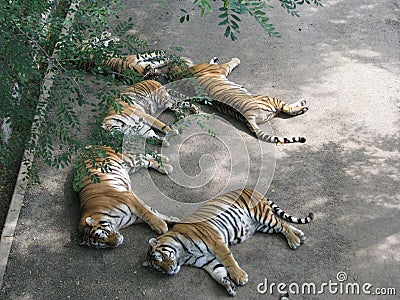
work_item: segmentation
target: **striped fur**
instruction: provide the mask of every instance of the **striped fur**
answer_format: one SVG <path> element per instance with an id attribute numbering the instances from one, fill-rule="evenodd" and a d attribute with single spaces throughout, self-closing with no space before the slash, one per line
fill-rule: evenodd
<path id="1" fill-rule="evenodd" d="M 97 248 L 118 247 L 124 239 L 118 231 L 122 228 L 138 222 L 144 221 L 156 232 L 160 234 L 166 232 L 167 228 L 165 221 L 170 222 L 178 221 L 177 218 L 162 215 L 148 206 L 139 198 L 133 192 L 129 174 L 135 172 L 141 167 L 153 168 L 162 173 L 172 173 L 172 166 L 168 164 L 168 158 L 162 155 L 156 154 L 152 155 L 136 154 L 137 150 L 129 148 L 130 144 L 124 144 L 124 154 L 117 153 L 108 147 L 98 147 L 107 153 L 107 158 L 101 154 L 95 157 L 96 164 L 99 165 L 106 160 L 107 165 L 112 167 L 104 173 L 98 166 L 91 165 L 89 161 L 85 162 L 88 169 L 88 176 L 84 178 L 82 188 L 78 191 L 81 203 L 81 218 L 79 226 L 79 230 L 83 238 L 81 244 Z M 152 80 L 146 80 L 129 87 L 121 94 L 121 99 L 117 99 L 122 111 L 116 111 L 111 107 L 103 121 L 102 128 L 108 131 L 128 133 L 154 139 L 168 144 L 163 137 L 159 136 L 153 131 L 152 127 L 166 133 L 173 131 L 170 127 L 153 116 L 158 108 L 169 108 L 175 110 L 180 110 L 172 101 L 170 96 L 160 83 Z M 98 176 L 100 183 L 94 183 L 91 176 Z"/>
<path id="2" fill-rule="evenodd" d="M 305 143 L 305 137 L 295 137 L 289 138 L 270 135 L 262 131 L 258 125 L 268 121 L 281 112 L 290 115 L 297 115 L 305 113 L 308 109 L 305 101 L 299 101 L 293 104 L 288 104 L 276 98 L 260 95 L 254 95 L 249 92 L 243 87 L 228 80 L 227 77 L 235 67 L 240 64 L 239 58 L 233 58 L 230 62 L 219 65 L 214 62 L 198 64 L 191 67 L 191 74 L 202 88 L 208 97 L 212 99 L 211 104 L 215 109 L 225 114 L 245 123 L 251 132 L 259 139 L 268 142 L 283 144 L 284 143 L 294 143 L 296 142 Z"/>
<path id="3" fill-rule="evenodd" d="M 77 68 L 91 72 L 94 68 L 99 67 L 103 68 L 106 67 L 103 71 L 107 72 L 107 68 L 111 70 L 117 77 L 121 77 L 133 71 L 140 75 L 145 79 L 157 78 L 162 73 L 160 70 L 168 65 L 172 59 L 167 55 L 165 51 L 161 50 L 145 53 L 140 53 L 131 55 L 117 56 L 110 51 L 109 49 L 110 44 L 116 44 L 121 40 L 117 37 L 112 36 L 110 32 L 103 32 L 99 38 L 94 38 L 85 40 L 78 46 L 77 50 L 81 56 L 86 56 L 86 58 L 77 62 Z M 96 62 L 94 57 L 101 57 L 101 62 Z"/>
<path id="4" fill-rule="evenodd" d="M 111 106 L 104 119 L 102 127 L 106 130 L 112 131 L 116 130 L 131 134 L 139 135 L 147 139 L 152 139 L 167 146 L 168 144 L 164 137 L 160 137 L 152 128 L 154 128 L 166 134 L 169 132 L 177 133 L 178 132 L 162 122 L 154 116 L 158 109 L 169 109 L 175 112 L 175 115 L 182 116 L 187 107 L 181 103 L 185 100 L 174 100 L 163 86 L 159 82 L 152 80 L 145 80 L 128 87 L 121 94 L 121 98 L 117 101 L 123 111 L 117 112 Z M 197 112 L 196 107 L 190 103 L 187 109 L 195 113 Z"/>
<path id="5" fill-rule="evenodd" d="M 244 285 L 248 280 L 248 274 L 240 268 L 229 249 L 229 245 L 242 242 L 257 232 L 272 233 L 282 233 L 286 238 L 290 248 L 297 249 L 305 240 L 305 236 L 302 231 L 284 221 L 300 224 L 309 223 L 313 218 L 312 212 L 305 218 L 297 218 L 290 216 L 255 190 L 246 189 L 232 191 L 208 201 L 197 210 L 179 222 L 168 232 L 156 238 L 149 239 L 150 245 L 144 265 L 164 273 L 172 275 L 178 273 L 182 265 L 194 266 L 205 269 L 219 284 L 226 288 L 227 292 L 232 296 L 236 294 L 235 284 Z"/>
<path id="6" fill-rule="evenodd" d="M 135 172 L 140 168 L 153 168 L 162 173 L 170 173 L 172 170 L 172 166 L 168 164 L 168 160 L 165 156 L 159 155 L 155 156 L 149 155 L 137 155 L 117 153 L 109 147 L 99 146 L 99 153 L 95 158 L 96 164 L 100 165 L 105 159 L 105 154 L 100 154 L 102 149 L 107 156 L 107 163 L 108 167 L 106 172 L 102 172 L 98 167 L 94 166 L 88 161 L 84 162 L 90 172 L 91 176 L 98 176 L 100 183 L 94 183 L 89 175 L 84 179 L 83 184 L 79 191 L 81 213 L 81 217 L 79 225 L 79 231 L 82 237 L 81 245 L 85 245 L 96 248 L 113 248 L 119 246 L 123 241 L 123 237 L 119 230 L 132 224 L 145 222 L 158 234 L 165 233 L 168 229 L 166 222 L 177 222 L 177 218 L 163 215 L 147 205 L 133 192 L 129 173 Z"/>

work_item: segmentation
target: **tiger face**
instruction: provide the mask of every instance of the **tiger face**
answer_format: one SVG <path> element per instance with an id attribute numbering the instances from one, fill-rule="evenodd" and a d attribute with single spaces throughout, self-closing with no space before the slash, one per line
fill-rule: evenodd
<path id="1" fill-rule="evenodd" d="M 117 231 L 113 228 L 112 224 L 108 221 L 100 220 L 102 221 L 97 221 L 91 218 L 92 217 L 87 217 L 84 222 L 80 224 L 80 231 L 82 234 L 82 240 L 80 245 L 85 245 L 94 248 L 115 248 L 123 243 L 123 236 Z"/>
<path id="2" fill-rule="evenodd" d="M 157 239 L 153 238 L 149 240 L 149 248 L 146 261 L 143 264 L 143 266 L 151 268 L 162 273 L 170 275 L 174 275 L 179 272 L 181 267 L 178 263 L 179 258 L 176 250 L 174 247 L 166 245 L 162 245 Z"/>

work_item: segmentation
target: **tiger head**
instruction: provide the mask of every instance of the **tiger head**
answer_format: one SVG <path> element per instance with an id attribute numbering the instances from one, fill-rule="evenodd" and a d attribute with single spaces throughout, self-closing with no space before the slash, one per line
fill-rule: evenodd
<path id="1" fill-rule="evenodd" d="M 149 239 L 149 247 L 146 260 L 143 264 L 143 266 L 151 268 L 162 273 L 170 275 L 174 275 L 178 273 L 180 269 L 179 260 L 180 252 L 169 240 L 168 243 L 161 242 L 155 238 Z"/>
<path id="2" fill-rule="evenodd" d="M 123 243 L 123 236 L 119 232 L 115 230 L 112 224 L 108 221 L 104 220 L 97 221 L 89 217 L 85 217 L 81 222 L 79 226 L 79 230 L 82 235 L 82 240 L 80 245 L 84 245 L 95 248 L 113 248 L 117 247 Z"/>

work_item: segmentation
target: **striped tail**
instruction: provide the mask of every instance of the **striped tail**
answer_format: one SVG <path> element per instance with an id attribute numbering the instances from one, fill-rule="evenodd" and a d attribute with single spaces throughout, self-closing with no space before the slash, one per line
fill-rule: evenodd
<path id="1" fill-rule="evenodd" d="M 305 143 L 307 138 L 303 137 L 294 137 L 290 138 L 284 137 L 279 137 L 272 135 L 270 135 L 264 132 L 258 128 L 257 129 L 249 123 L 248 126 L 251 131 L 256 135 L 258 139 L 267 142 L 279 144 L 298 143 Z"/>
<path id="2" fill-rule="evenodd" d="M 308 216 L 305 218 L 299 218 L 288 215 L 286 212 L 279 207 L 273 202 L 269 200 L 267 200 L 268 205 L 269 205 L 274 212 L 281 218 L 289 222 L 299 224 L 305 224 L 309 223 L 313 220 L 314 216 L 313 213 L 310 212 Z"/>

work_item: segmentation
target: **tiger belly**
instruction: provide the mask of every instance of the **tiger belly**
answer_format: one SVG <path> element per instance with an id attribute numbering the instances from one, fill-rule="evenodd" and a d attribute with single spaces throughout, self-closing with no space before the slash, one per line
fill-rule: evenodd
<path id="1" fill-rule="evenodd" d="M 239 220 L 236 220 L 236 226 L 232 226 L 231 228 L 226 228 L 225 231 L 228 235 L 229 239 L 227 244 L 231 245 L 234 244 L 238 244 L 246 240 L 252 236 L 255 233 L 258 223 L 253 220 L 250 216 L 246 215 L 242 214 L 244 215 L 241 215 Z"/>

